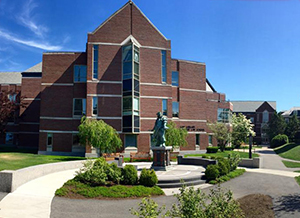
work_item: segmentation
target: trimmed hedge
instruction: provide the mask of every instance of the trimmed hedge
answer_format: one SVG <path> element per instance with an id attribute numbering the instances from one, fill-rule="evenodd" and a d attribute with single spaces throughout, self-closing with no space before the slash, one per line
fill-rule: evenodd
<path id="1" fill-rule="evenodd" d="M 148 170 L 144 168 L 145 169 L 142 169 L 139 180 L 140 185 L 145 185 L 143 186 L 151 187 L 155 186 L 158 182 L 158 179 L 156 175 L 154 170 L 152 169 L 153 170 Z"/>
<path id="2" fill-rule="evenodd" d="M 272 139 L 270 144 L 272 148 L 275 148 L 285 144 L 289 143 L 289 140 L 287 135 L 281 134 L 276 135 L 273 139 Z"/>
<path id="3" fill-rule="evenodd" d="M 208 146 L 206 149 L 207 149 L 207 153 L 217 153 L 219 149 L 219 147 Z"/>
<path id="4" fill-rule="evenodd" d="M 205 177 L 206 175 L 207 180 L 214 180 L 218 178 L 220 174 L 218 168 L 218 166 L 216 165 L 208 165 L 205 172 Z"/>
<path id="5" fill-rule="evenodd" d="M 126 165 L 122 170 L 122 177 L 123 175 L 122 183 L 126 185 L 133 185 L 137 184 L 138 180 L 138 177 L 136 168 L 132 165 Z"/>

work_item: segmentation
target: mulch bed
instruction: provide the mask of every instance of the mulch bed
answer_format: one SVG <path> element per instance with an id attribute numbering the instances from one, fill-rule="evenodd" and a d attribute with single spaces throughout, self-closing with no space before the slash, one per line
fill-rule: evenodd
<path id="1" fill-rule="evenodd" d="M 261 194 L 251 194 L 238 199 L 238 201 L 244 213 L 246 218 L 274 218 L 274 212 L 272 208 L 273 206 L 272 198 L 270 196 Z"/>

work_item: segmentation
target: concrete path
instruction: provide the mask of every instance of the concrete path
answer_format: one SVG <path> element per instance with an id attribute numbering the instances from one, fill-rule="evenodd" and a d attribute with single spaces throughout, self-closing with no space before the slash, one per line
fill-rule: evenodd
<path id="1" fill-rule="evenodd" d="M 3 198 L 0 203 L 0 217 L 7 218 L 46 218 L 50 217 L 50 212 L 51 202 L 54 196 L 55 191 L 62 186 L 64 182 L 74 177 L 75 170 L 70 170 L 51 174 L 35 179 L 21 186 L 15 191 L 12 193 L 10 193 Z"/>

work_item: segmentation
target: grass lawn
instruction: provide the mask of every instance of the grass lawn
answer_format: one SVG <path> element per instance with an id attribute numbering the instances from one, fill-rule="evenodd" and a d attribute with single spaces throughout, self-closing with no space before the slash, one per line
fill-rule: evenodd
<path id="1" fill-rule="evenodd" d="M 296 177 L 295 178 L 296 182 L 300 185 L 300 176 Z"/>
<path id="2" fill-rule="evenodd" d="M 247 158 L 249 157 L 249 153 L 247 152 L 231 151 L 226 151 L 222 152 L 218 151 L 217 153 L 213 153 L 199 154 L 186 154 L 185 157 L 191 156 L 189 157 L 197 156 L 195 157 L 199 156 L 203 156 L 204 154 L 204 156 L 215 157 L 228 157 L 228 154 L 231 153 L 238 153 L 240 156 L 240 158 Z M 254 153 L 252 153 L 252 157 L 259 157 L 259 155 Z"/>
<path id="3" fill-rule="evenodd" d="M 283 161 L 285 160 L 282 161 L 286 167 L 291 168 L 300 168 L 300 163 L 288 161 Z"/>
<path id="4" fill-rule="evenodd" d="M 290 159 L 293 160 L 299 160 L 300 162 L 300 145 L 293 143 L 289 143 L 275 149 L 274 150 L 278 155 L 284 158 Z"/>
<path id="5" fill-rule="evenodd" d="M 0 152 L 0 171 L 3 170 L 15 170 L 31 166 L 42 164 L 52 163 L 65 161 L 82 160 L 87 159 L 83 157 L 58 156 L 46 155 L 40 155 L 29 153 L 8 152 Z"/>
<path id="6" fill-rule="evenodd" d="M 139 185 L 133 186 L 118 185 L 110 186 L 97 186 L 93 187 L 83 183 L 74 180 L 70 180 L 64 184 L 61 188 L 56 190 L 55 195 L 58 196 L 70 198 L 92 198 L 96 199 L 117 198 L 131 198 L 144 197 L 158 195 L 164 195 L 164 192 L 157 186 L 151 187 L 147 187 Z"/>

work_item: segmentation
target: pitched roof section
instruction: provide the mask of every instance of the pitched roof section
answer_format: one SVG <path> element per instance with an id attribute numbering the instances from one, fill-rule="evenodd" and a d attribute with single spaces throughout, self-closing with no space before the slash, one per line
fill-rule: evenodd
<path id="1" fill-rule="evenodd" d="M 291 109 L 283 112 L 282 115 L 283 116 L 285 117 L 292 116 L 294 111 L 300 111 L 300 107 L 292 107 Z"/>
<path id="2" fill-rule="evenodd" d="M 114 17 L 118 14 L 125 8 L 127 7 L 125 6 L 131 5 L 131 4 L 135 6 L 140 12 L 156 30 L 165 40 L 168 40 L 157 28 L 146 16 L 137 6 L 135 3 L 130 0 L 126 3 L 126 4 L 113 14 L 101 24 L 91 33 L 94 34 L 102 27 Z"/>
<path id="3" fill-rule="evenodd" d="M 42 62 L 39 63 L 30 68 L 23 72 L 37 73 L 41 73 L 42 71 Z"/>
<path id="4" fill-rule="evenodd" d="M 231 101 L 231 102 L 233 106 L 233 112 L 255 112 L 265 101 Z M 276 110 L 276 101 L 266 101 L 269 105 Z"/>
<path id="5" fill-rule="evenodd" d="M 0 84 L 14 84 L 18 85 L 21 84 L 22 76 L 20 72 L 0 72 Z"/>

